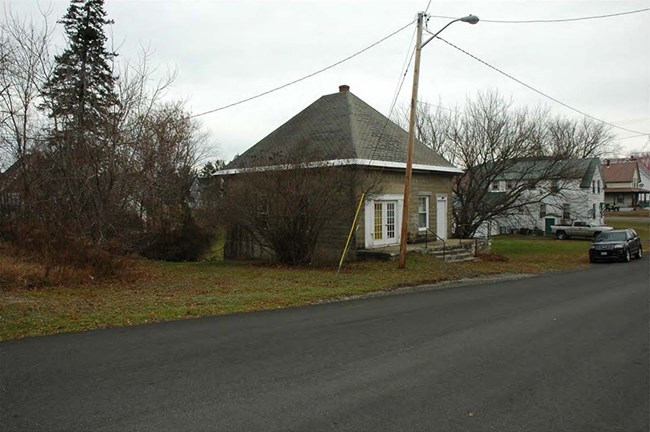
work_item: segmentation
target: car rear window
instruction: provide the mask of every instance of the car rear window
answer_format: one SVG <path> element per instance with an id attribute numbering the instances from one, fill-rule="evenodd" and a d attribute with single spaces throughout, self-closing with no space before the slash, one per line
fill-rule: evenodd
<path id="1" fill-rule="evenodd" d="M 596 237 L 596 241 L 625 241 L 626 239 L 626 233 L 624 232 L 613 232 L 609 231 L 611 232 L 605 232 L 601 233 Z"/>

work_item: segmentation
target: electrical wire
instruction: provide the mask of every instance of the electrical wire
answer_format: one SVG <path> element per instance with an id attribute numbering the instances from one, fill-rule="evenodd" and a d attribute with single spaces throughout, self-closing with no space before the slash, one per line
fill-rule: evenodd
<path id="1" fill-rule="evenodd" d="M 643 134 L 636 134 L 638 135 L 626 136 L 628 137 L 616 138 L 619 140 L 623 140 L 635 138 L 642 137 L 646 137 L 649 135 Z"/>
<path id="2" fill-rule="evenodd" d="M 650 132 L 643 132 L 622 127 L 595 117 L 575 108 L 541 91 L 488 63 L 474 55 L 437 35 L 437 38 L 452 47 L 479 62 L 516 82 L 531 90 L 548 99 L 573 111 L 591 119 L 610 126 L 614 128 L 645 136 L 650 136 Z"/>
<path id="3" fill-rule="evenodd" d="M 385 121 L 381 132 L 376 142 L 368 162 L 368 166 L 371 164 L 387 127 L 400 94 L 416 50 L 415 44 L 416 42 L 415 37 L 417 32 L 415 30 L 410 41 L 406 56 L 395 92 Z M 384 166 L 380 169 L 383 173 Z"/>
<path id="4" fill-rule="evenodd" d="M 642 8 L 642 9 L 602 15 L 591 16 L 561 19 L 548 19 L 526 20 L 497 20 L 481 19 L 481 23 L 493 23 L 516 24 L 545 23 L 559 23 L 580 21 L 587 20 L 600 19 L 635 14 L 650 11 L 650 8 Z M 433 18 L 457 19 L 457 17 L 444 16 L 438 15 L 428 15 Z"/>
<path id="5" fill-rule="evenodd" d="M 650 144 L 650 136 L 649 136 L 645 143 L 641 148 L 640 152 L 642 152 L 646 151 L 646 150 Z"/>
<path id="6" fill-rule="evenodd" d="M 462 110 L 455 108 L 451 108 L 427 102 L 422 101 L 418 101 L 418 104 L 426 105 L 429 106 L 455 113 L 466 114 Z"/>
<path id="7" fill-rule="evenodd" d="M 333 68 L 367 51 L 399 33 L 412 25 L 415 21 L 410 21 L 409 23 L 379 40 L 347 57 L 321 69 L 287 83 L 255 95 L 226 105 L 210 110 L 189 116 L 189 118 L 195 118 L 236 106 L 272 93 L 290 86 L 305 80 Z"/>
<path id="8" fill-rule="evenodd" d="M 400 74 L 399 83 L 393 96 L 388 115 L 389 119 L 395 106 L 398 98 L 401 91 L 411 64 L 414 58 L 416 50 L 415 43 L 416 45 L 416 39 L 417 29 L 414 30 L 409 46 Z"/>

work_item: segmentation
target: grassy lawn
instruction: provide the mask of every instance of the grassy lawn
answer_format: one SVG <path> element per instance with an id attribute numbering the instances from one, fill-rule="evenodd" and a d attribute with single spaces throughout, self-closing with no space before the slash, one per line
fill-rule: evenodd
<path id="1" fill-rule="evenodd" d="M 399 287 L 507 273 L 535 273 L 556 270 L 583 268 L 588 266 L 586 241 L 563 241 L 527 236 L 503 236 L 494 238 L 492 252 L 479 262 L 451 264 L 442 262 L 433 257 L 417 255 L 409 256 L 406 269 L 398 270 L 396 261 L 372 261 L 347 264 L 337 277 L 336 269 L 291 269 L 247 262 L 211 261 L 192 263 L 170 263 L 140 260 L 133 261 L 131 275 L 124 281 L 94 283 L 82 282 L 27 288 L 15 282 L 3 284 L 3 273 L 12 269 L 25 272 L 36 271 L 0 250 L 0 340 L 138 324 L 161 321 L 290 307 L 378 291 L 392 290 Z"/>
<path id="2" fill-rule="evenodd" d="M 645 209 L 643 210 L 625 211 L 611 212 L 607 212 L 605 213 L 605 217 L 606 219 L 610 217 L 632 217 L 636 218 L 641 217 L 649 217 L 649 210 Z"/>
<path id="3" fill-rule="evenodd" d="M 644 251 L 650 251 L 650 219 L 647 221 L 639 221 L 617 220 L 608 220 L 606 217 L 605 223 L 610 226 L 616 229 L 631 228 L 635 229 L 642 241 L 644 246 Z M 620 212 L 623 213 L 633 213 L 631 212 Z M 646 214 L 647 217 L 647 211 Z"/>

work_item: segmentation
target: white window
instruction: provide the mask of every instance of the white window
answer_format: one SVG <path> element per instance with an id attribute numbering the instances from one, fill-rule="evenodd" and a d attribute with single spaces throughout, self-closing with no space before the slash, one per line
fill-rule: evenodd
<path id="1" fill-rule="evenodd" d="M 429 196 L 422 196 L 418 198 L 418 227 L 420 231 L 424 231 L 429 228 Z"/>

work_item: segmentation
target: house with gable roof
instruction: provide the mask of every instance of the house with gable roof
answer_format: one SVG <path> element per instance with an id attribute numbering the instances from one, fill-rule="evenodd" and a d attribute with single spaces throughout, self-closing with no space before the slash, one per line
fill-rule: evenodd
<path id="1" fill-rule="evenodd" d="M 604 223 L 603 211 L 605 196 L 605 184 L 599 158 L 553 160 L 548 158 L 522 160 L 515 163 L 489 185 L 490 191 L 486 199 L 497 200 L 520 183 L 526 186 L 521 192 L 511 210 L 483 224 L 477 233 L 478 236 L 483 236 L 508 233 L 519 231 L 536 231 L 550 236 L 550 226 L 560 223 L 564 223 L 574 220 L 588 221 L 599 225 Z"/>
<path id="2" fill-rule="evenodd" d="M 606 183 L 605 194 L 605 202 L 611 206 L 630 209 L 643 206 L 647 208 L 650 191 L 650 171 L 639 161 L 632 159 L 616 159 L 612 160 L 608 159 L 603 165 L 602 169 Z"/>
<path id="3" fill-rule="evenodd" d="M 354 233 L 353 244 L 358 249 L 369 249 L 399 244 L 402 213 L 408 133 L 351 92 L 348 85 L 339 86 L 339 92 L 323 96 L 304 109 L 216 173 L 225 182 L 233 176 L 241 176 L 253 172 L 316 168 L 325 166 L 343 169 L 353 167 L 381 179 L 381 190 L 362 202 Z M 409 240 L 415 240 L 420 234 L 447 239 L 451 233 L 451 180 L 460 171 L 437 153 L 420 142 L 416 142 L 414 150 L 412 186 L 408 230 Z M 343 252 L 362 190 L 350 190 L 349 210 L 331 221 L 317 249 L 318 261 L 335 263 Z M 250 245 L 232 250 L 226 245 L 229 257 L 254 257 L 261 254 L 260 250 Z M 287 155 L 302 154 L 300 166 L 274 163 L 275 155 Z M 350 255 L 355 256 L 354 246 Z"/>

